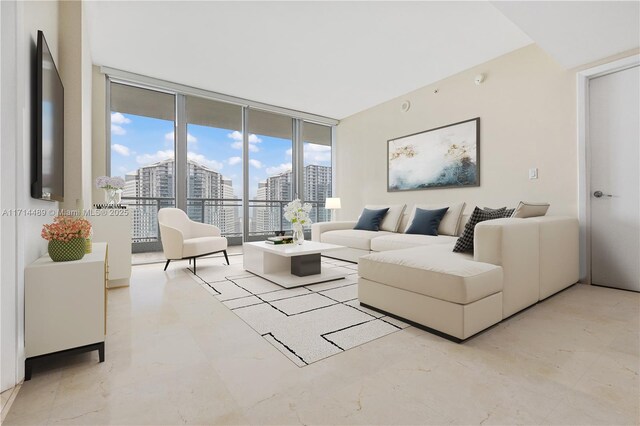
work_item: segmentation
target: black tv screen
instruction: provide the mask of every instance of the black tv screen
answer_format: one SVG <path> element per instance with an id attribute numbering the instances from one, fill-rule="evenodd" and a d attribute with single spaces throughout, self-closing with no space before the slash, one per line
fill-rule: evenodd
<path id="1" fill-rule="evenodd" d="M 32 171 L 32 179 L 31 194 L 33 198 L 56 201 L 63 201 L 64 191 L 64 91 L 61 79 L 42 31 L 38 31 L 35 79 L 35 117 Z"/>

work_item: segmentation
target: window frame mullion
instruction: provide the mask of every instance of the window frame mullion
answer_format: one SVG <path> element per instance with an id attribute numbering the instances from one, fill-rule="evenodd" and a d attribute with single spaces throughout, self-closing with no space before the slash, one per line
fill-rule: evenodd
<path id="1" fill-rule="evenodd" d="M 174 166 L 175 180 L 174 184 L 176 207 L 187 212 L 187 196 L 188 176 L 187 153 L 187 131 L 186 108 L 186 99 L 184 94 L 175 94 L 175 105 L 176 109 L 174 125 L 174 147 L 175 157 Z"/>

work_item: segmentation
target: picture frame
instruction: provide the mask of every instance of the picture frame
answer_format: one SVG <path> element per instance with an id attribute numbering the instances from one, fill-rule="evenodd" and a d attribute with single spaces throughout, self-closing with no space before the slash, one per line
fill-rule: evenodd
<path id="1" fill-rule="evenodd" d="M 480 117 L 470 119 L 388 140 L 387 145 L 387 192 L 412 191 L 418 190 L 451 188 L 476 187 L 480 186 Z"/>

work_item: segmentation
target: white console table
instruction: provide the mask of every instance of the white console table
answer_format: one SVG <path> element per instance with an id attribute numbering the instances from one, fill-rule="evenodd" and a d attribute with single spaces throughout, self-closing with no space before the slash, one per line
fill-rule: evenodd
<path id="1" fill-rule="evenodd" d="M 131 236 L 132 228 L 131 224 L 132 220 L 132 213 L 126 209 L 93 209 L 91 215 L 86 217 L 91 223 L 93 231 L 92 242 L 104 242 L 108 243 L 109 249 L 108 259 L 109 267 L 109 277 L 108 288 L 128 286 L 130 281 L 132 260 L 132 240 Z"/>
<path id="2" fill-rule="evenodd" d="M 25 347 L 26 351 L 25 372 L 25 380 L 30 380 L 33 363 L 39 359 L 45 357 L 98 350 L 100 363 L 104 361 L 104 351 L 106 328 L 108 247 L 106 243 L 94 243 L 92 253 L 86 255 L 79 261 L 53 262 L 47 254 L 25 268 Z"/>

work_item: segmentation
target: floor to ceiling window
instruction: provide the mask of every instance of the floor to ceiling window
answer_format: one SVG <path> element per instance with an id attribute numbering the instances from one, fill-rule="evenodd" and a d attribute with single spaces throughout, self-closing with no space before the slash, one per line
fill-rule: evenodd
<path id="1" fill-rule="evenodd" d="M 235 105 L 186 95 L 187 145 L 187 213 L 192 220 L 217 225 L 232 244 L 241 242 L 242 232 L 243 169 L 242 152 L 242 107 Z"/>
<path id="2" fill-rule="evenodd" d="M 330 212 L 324 208 L 326 198 L 332 197 L 332 131 L 331 127 L 303 121 L 302 126 L 303 158 L 303 189 L 302 193 L 305 201 L 312 203 L 311 219 L 315 222 L 322 222 L 330 220 Z"/>
<path id="3" fill-rule="evenodd" d="M 110 176 L 124 176 L 126 183 L 121 199 L 133 212 L 132 234 L 135 252 L 161 250 L 156 211 L 163 207 L 173 206 L 183 209 L 192 220 L 217 225 L 232 246 L 247 241 L 262 240 L 278 231 L 292 229 L 283 215 L 284 206 L 296 197 L 313 204 L 312 217 L 313 222 L 330 220 L 323 203 L 332 195 L 332 125 L 321 125 L 288 115 L 244 105 L 170 90 L 155 90 L 146 85 L 142 88 L 125 82 L 109 81 L 110 137 Z"/>
<path id="4" fill-rule="evenodd" d="M 110 166 L 111 176 L 122 176 L 125 180 L 125 187 L 122 193 L 122 203 L 127 205 L 132 212 L 132 237 L 138 251 L 158 250 L 159 233 L 157 219 L 157 211 L 164 207 L 172 207 L 176 205 L 175 183 L 175 138 L 174 134 L 175 116 L 175 95 L 121 84 L 113 83 L 110 86 Z"/>
<path id="5" fill-rule="evenodd" d="M 294 184 L 292 152 L 293 148 L 293 121 L 291 117 L 250 109 L 248 113 L 248 154 L 249 158 L 248 165 L 249 188 L 250 199 L 248 207 L 249 219 L 248 239 L 252 240 L 274 235 L 275 231 L 291 229 L 290 224 L 284 219 L 283 212 L 284 206 L 293 199 Z"/>

